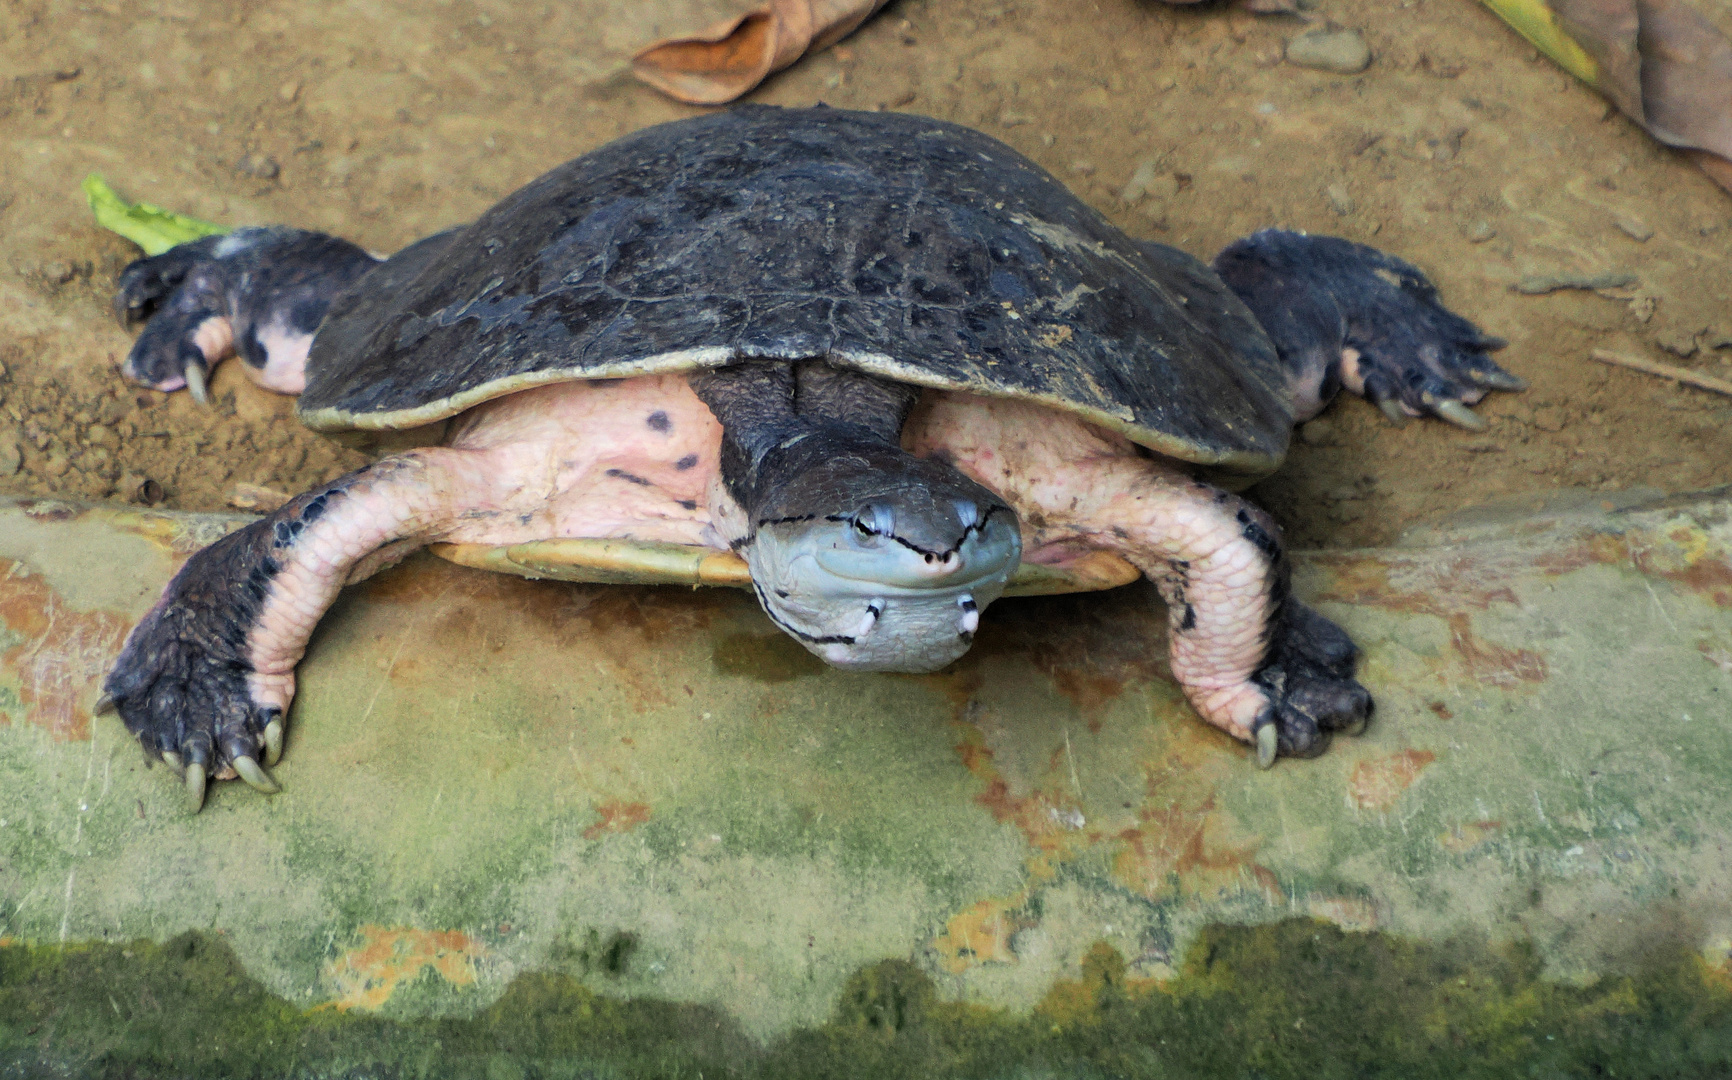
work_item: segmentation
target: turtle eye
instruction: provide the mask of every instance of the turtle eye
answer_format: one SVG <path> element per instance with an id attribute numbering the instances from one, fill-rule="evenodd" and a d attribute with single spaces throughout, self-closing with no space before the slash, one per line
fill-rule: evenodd
<path id="1" fill-rule="evenodd" d="M 870 505 L 861 509 L 853 519 L 853 526 L 857 539 L 864 539 L 882 534 L 890 528 L 889 512 L 881 507 Z"/>

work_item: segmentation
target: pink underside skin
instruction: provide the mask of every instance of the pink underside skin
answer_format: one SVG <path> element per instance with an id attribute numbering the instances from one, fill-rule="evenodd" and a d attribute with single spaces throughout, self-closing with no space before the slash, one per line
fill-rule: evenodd
<path id="1" fill-rule="evenodd" d="M 503 545 L 556 537 L 619 538 L 725 547 L 744 530 L 740 512 L 726 493 L 719 474 L 720 426 L 679 375 L 604 383 L 566 383 L 518 393 L 471 410 L 441 447 L 395 455 L 370 468 L 297 542 L 250 641 L 258 699 L 286 706 L 293 692 L 293 671 L 314 626 L 342 586 L 432 541 Z M 1092 548 L 1115 551 L 1153 579 L 1172 605 L 1172 670 L 1203 717 L 1244 740 L 1266 700 L 1248 678 L 1264 656 L 1268 563 L 1233 519 L 1242 502 L 1190 479 L 1179 467 L 1141 457 L 1128 440 L 1032 404 L 929 391 L 904 428 L 904 447 L 921 456 L 943 452 L 958 468 L 1003 496 L 1021 516 L 1025 561 L 1060 565 Z M 1196 616 L 1191 630 L 1180 630 L 1187 601 Z"/>

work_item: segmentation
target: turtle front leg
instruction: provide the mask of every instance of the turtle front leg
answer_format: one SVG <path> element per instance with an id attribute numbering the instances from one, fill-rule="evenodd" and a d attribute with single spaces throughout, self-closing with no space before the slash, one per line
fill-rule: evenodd
<path id="1" fill-rule="evenodd" d="M 304 494 L 274 512 L 196 553 L 173 578 L 159 601 L 129 635 L 104 686 L 105 707 L 111 705 L 149 753 L 183 774 L 195 809 L 202 803 L 207 778 L 239 777 L 267 794 L 277 787 L 261 765 L 274 765 L 282 750 L 284 722 L 295 688 L 295 671 L 314 627 L 343 585 L 387 566 L 448 529 L 458 508 L 484 506 L 493 486 L 482 454 L 432 448 L 387 458 Z"/>
<path id="2" fill-rule="evenodd" d="M 1320 412 L 1342 387 L 1369 400 L 1398 426 L 1412 416 L 1434 415 L 1471 430 L 1482 430 L 1487 422 L 1468 407 L 1493 390 L 1521 390 L 1527 385 L 1487 356 L 1506 345 L 1440 304 L 1436 288 L 1419 269 L 1400 259 L 1344 239 L 1269 229 L 1231 244 L 1214 259 L 1214 269 L 1255 315 L 1288 369 L 1296 419 L 1306 420 Z"/>
<path id="3" fill-rule="evenodd" d="M 1193 480 L 1154 469 L 1147 462 L 1122 460 L 1097 465 L 1099 489 L 1116 493 L 1092 508 L 1091 521 L 1098 544 L 1123 556 L 1153 581 L 1168 605 L 1172 671 L 1202 718 L 1256 747 L 1258 766 L 1268 768 L 1277 755 L 1312 756 L 1324 752 L 1335 730 L 1358 735 L 1372 712 L 1372 698 L 1354 678 L 1357 649 L 1343 630 L 1289 594 L 1287 563 L 1278 526 L 1266 513 L 1240 497 Z"/>

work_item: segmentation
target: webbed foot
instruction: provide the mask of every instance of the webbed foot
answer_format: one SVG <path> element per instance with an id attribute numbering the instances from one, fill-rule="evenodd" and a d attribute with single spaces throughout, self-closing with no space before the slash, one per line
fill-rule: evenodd
<path id="1" fill-rule="evenodd" d="M 1375 404 L 1397 425 L 1410 416 L 1433 415 L 1474 431 L 1485 428 L 1487 422 L 1468 408 L 1492 390 L 1521 390 L 1527 385 L 1487 356 L 1506 345 L 1440 304 L 1436 289 L 1421 271 L 1403 260 L 1348 240 L 1270 229 L 1233 243 L 1214 259 L 1214 269 L 1251 310 L 1275 344 L 1292 380 L 1297 420 L 1315 416 L 1342 386 Z"/>
<path id="2" fill-rule="evenodd" d="M 1370 693 L 1353 678 L 1358 649 L 1344 631 L 1316 611 L 1289 597 L 1275 623 L 1266 660 L 1250 679 L 1263 692 L 1268 703 L 1251 726 L 1260 769 L 1270 767 L 1278 753 L 1283 756 L 1311 757 L 1325 752 L 1335 731 L 1355 736 L 1363 732 L 1374 706 Z"/>
<path id="3" fill-rule="evenodd" d="M 194 811 L 202 805 L 208 779 L 239 777 L 266 794 L 277 790 L 276 782 L 263 770 L 281 757 L 285 714 L 293 693 L 293 675 L 266 676 L 255 671 L 250 640 L 270 586 L 272 527 L 268 519 L 234 533 L 194 556 L 170 584 L 161 600 L 130 634 L 105 684 L 102 704 L 116 711 L 150 756 L 161 759 L 182 776 Z"/>
<path id="4" fill-rule="evenodd" d="M 127 377 L 158 390 L 170 391 L 186 387 L 202 401 L 208 371 L 233 351 L 245 362 L 249 376 L 268 388 L 293 394 L 304 386 L 304 364 L 311 339 L 333 300 L 378 263 L 373 257 L 351 243 L 322 234 L 287 228 L 244 228 L 223 236 L 207 237 L 130 264 L 119 277 L 113 307 L 122 324 L 147 323 L 121 369 Z"/>

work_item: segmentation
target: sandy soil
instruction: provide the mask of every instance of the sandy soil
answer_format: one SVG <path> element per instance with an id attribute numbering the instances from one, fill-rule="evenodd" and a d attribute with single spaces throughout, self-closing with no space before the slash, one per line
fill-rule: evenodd
<path id="1" fill-rule="evenodd" d="M 1301 545 L 1379 543 L 1409 526 L 1492 500 L 1533 499 L 1561 488 L 1686 490 L 1732 481 L 1732 400 L 1594 363 L 1587 352 L 1603 347 L 1732 378 L 1732 198 L 1615 114 L 1470 0 L 1324 0 L 1312 18 L 1363 31 L 1375 58 L 1362 75 L 1338 76 L 1284 63 L 1283 46 L 1305 23 L 1209 6 L 1179 11 L 1148 0 L 900 0 L 849 42 L 772 80 L 754 100 L 917 111 L 981 127 L 1042 163 L 1123 228 L 1210 256 L 1231 238 L 1270 224 L 1337 234 L 1390 249 L 1428 270 L 1452 305 L 1512 342 L 1502 359 L 1533 388 L 1483 404 L 1491 430 L 1477 435 L 1430 422 L 1393 430 L 1365 403 L 1345 400 L 1304 431 L 1285 470 L 1256 489 Z M 243 483 L 292 491 L 364 460 L 297 427 L 288 402 L 249 386 L 230 365 L 215 376 L 216 409 L 125 385 L 114 372 L 130 341 L 107 313 L 113 276 L 137 251 L 91 224 L 77 185 L 94 168 L 124 194 L 234 224 L 279 222 L 331 231 L 386 252 L 476 213 L 547 168 L 631 129 L 695 112 L 660 98 L 623 74 L 632 47 L 731 10 L 723 0 L 575 0 L 549 5 L 463 0 L 311 4 L 268 0 L 5 0 L 0 22 L 0 226 L 0 490 L 223 508 Z M 1525 275 L 1610 271 L 1637 275 L 1629 289 L 1522 295 L 1511 286 Z"/>

